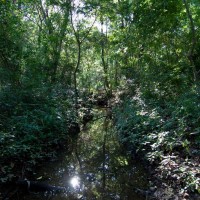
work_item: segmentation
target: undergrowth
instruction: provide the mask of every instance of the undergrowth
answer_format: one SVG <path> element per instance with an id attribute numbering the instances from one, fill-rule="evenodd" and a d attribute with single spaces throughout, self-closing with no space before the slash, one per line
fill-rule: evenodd
<path id="1" fill-rule="evenodd" d="M 153 165 L 157 167 L 154 176 L 155 179 L 165 180 L 168 184 L 177 189 L 180 194 L 187 191 L 200 193 L 200 178 L 199 159 L 200 151 L 199 147 L 200 145 L 200 100 L 199 95 L 192 92 L 190 92 L 181 96 L 175 101 L 162 102 L 162 104 L 155 99 L 144 102 L 140 96 L 128 97 L 115 107 L 114 116 L 115 125 L 118 131 L 118 137 L 122 144 L 126 145 L 127 150 L 135 154 L 139 155 Z"/>
<path id="2" fill-rule="evenodd" d="M 0 150 L 1 148 L 0 157 L 0 182 L 4 182 L 15 176 L 15 169 L 20 167 L 18 165 L 33 166 L 40 160 L 54 157 L 56 152 L 56 149 L 63 145 L 64 146 L 70 138 L 77 134 L 78 127 L 76 121 L 75 112 L 73 109 L 72 101 L 69 94 L 70 91 L 52 88 L 49 92 L 49 88 L 31 89 L 12 89 L 8 87 L 0 92 L 0 111 L 1 109 L 0 118 Z"/>

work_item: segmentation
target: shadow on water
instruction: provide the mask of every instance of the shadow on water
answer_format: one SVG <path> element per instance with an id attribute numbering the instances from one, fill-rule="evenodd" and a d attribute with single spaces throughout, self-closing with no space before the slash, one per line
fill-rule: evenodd
<path id="1" fill-rule="evenodd" d="M 37 174 L 37 177 L 41 177 L 41 179 L 48 179 L 48 183 L 52 185 L 62 186 L 66 187 L 66 191 L 60 194 L 54 195 L 46 193 L 41 196 L 41 194 L 30 194 L 24 197 L 25 200 L 47 199 L 58 200 L 77 199 L 88 200 L 103 199 L 110 200 L 114 199 L 131 200 L 141 200 L 146 199 L 145 195 L 135 191 L 138 189 L 144 190 L 147 186 L 147 175 L 143 166 L 139 163 L 130 159 L 118 142 L 110 120 L 105 118 L 101 118 L 89 124 L 81 132 L 77 141 L 73 143 L 72 151 L 71 155 L 63 153 L 57 161 L 50 163 L 46 163 Z"/>

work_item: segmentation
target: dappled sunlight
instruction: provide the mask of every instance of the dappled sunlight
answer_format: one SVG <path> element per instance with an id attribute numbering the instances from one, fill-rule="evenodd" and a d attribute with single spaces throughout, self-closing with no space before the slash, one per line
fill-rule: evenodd
<path id="1" fill-rule="evenodd" d="M 57 200 L 132 199 L 136 200 L 151 199 L 195 199 L 200 193 L 199 163 L 200 147 L 200 31 L 200 0 L 194 0 L 170 1 L 136 0 L 0 0 L 0 136 L 0 200 L 42 200 L 46 199 Z M 171 194 L 166 198 L 165 193 Z"/>

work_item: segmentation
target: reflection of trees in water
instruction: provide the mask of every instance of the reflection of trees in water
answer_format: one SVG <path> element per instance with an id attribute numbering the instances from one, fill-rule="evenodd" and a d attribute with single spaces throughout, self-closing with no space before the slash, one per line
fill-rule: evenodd
<path id="1" fill-rule="evenodd" d="M 106 141 L 108 132 L 109 120 L 108 121 L 107 116 L 104 121 L 103 126 L 104 131 L 102 132 L 104 133 L 103 142 L 102 149 L 103 153 L 102 151 L 103 155 L 103 170 L 102 181 L 102 185 L 103 195 L 104 195 L 106 187 Z"/>
<path id="2" fill-rule="evenodd" d="M 78 138 L 72 141 L 73 144 L 71 150 L 73 151 L 71 155 L 65 154 L 63 153 L 60 160 L 56 161 L 53 165 L 46 165 L 42 173 L 37 175 L 42 177 L 45 170 L 47 176 L 51 176 L 52 183 L 55 185 L 65 185 L 68 189 L 64 195 L 56 196 L 52 197 L 52 200 L 61 200 L 82 198 L 83 199 L 126 199 L 142 200 L 143 198 L 135 193 L 133 188 L 144 188 L 146 183 L 143 181 L 142 176 L 146 176 L 140 165 L 132 163 L 122 147 L 117 141 L 116 134 L 112 127 L 112 121 L 107 117 L 102 117 L 97 120 L 91 122 L 87 124 L 85 129 L 80 133 Z M 75 188 L 72 186 L 71 181 L 75 176 L 80 180 L 79 185 Z M 97 116 L 105 115 L 105 110 L 103 111 L 98 110 Z"/>
<path id="3" fill-rule="evenodd" d="M 83 174 L 87 174 L 84 178 L 84 183 L 87 189 L 85 192 L 85 196 L 89 196 L 94 198 L 100 196 L 107 199 L 117 198 L 117 196 L 124 195 L 124 199 L 129 193 L 132 197 L 133 190 L 129 191 L 132 186 L 129 182 L 135 182 L 131 179 L 135 178 L 136 181 L 138 178 L 133 177 L 132 174 L 135 174 L 135 171 L 131 171 L 128 160 L 127 155 L 123 155 L 123 149 L 118 143 L 113 133 L 112 125 L 110 120 L 106 118 L 102 118 L 97 121 L 93 122 L 85 133 L 81 136 L 84 142 L 85 136 L 90 143 L 82 143 L 82 149 L 79 151 L 83 154 L 80 156 L 84 159 L 83 164 Z M 90 138 L 87 138 L 89 134 Z M 81 142 L 81 140 L 78 141 Z M 140 176 L 141 179 L 141 173 Z"/>

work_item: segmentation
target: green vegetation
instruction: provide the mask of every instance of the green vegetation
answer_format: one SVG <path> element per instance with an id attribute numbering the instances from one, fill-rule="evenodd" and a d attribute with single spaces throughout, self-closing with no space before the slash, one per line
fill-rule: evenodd
<path id="1" fill-rule="evenodd" d="M 0 150 L 0 182 L 8 181 L 23 165 L 30 166 L 37 165 L 38 161 L 55 156 L 55 152 L 63 146 L 67 146 L 78 134 L 81 123 L 86 124 L 83 120 L 84 115 L 91 114 L 92 106 L 98 103 L 112 108 L 113 123 L 116 128 L 119 141 L 126 146 L 128 152 L 142 158 L 153 167 L 152 176 L 155 180 L 152 184 L 158 184 L 159 180 L 167 187 L 171 188 L 184 198 L 190 193 L 200 193 L 199 162 L 200 148 L 200 87 L 199 83 L 200 73 L 200 3 L 196 0 L 170 0 L 166 1 L 156 0 L 50 0 L 0 0 Z"/>

